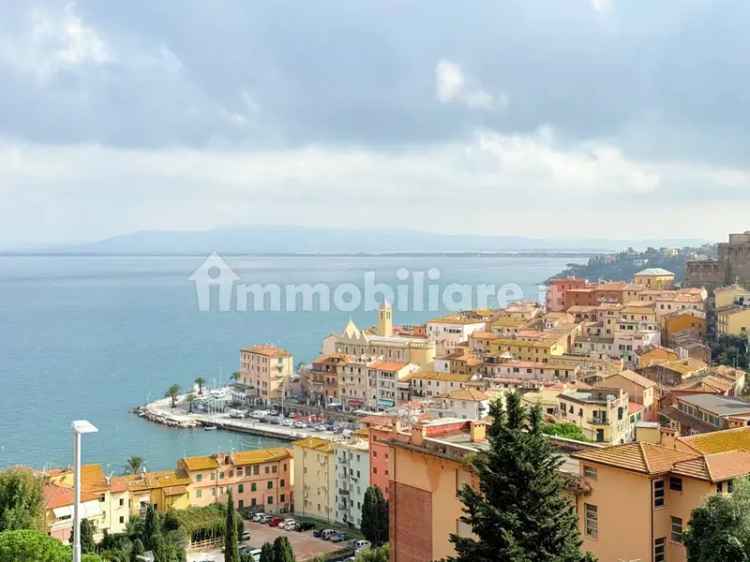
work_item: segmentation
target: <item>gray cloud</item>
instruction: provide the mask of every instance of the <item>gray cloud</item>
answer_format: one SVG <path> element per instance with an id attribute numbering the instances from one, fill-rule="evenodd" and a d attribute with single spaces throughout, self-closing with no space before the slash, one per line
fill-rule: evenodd
<path id="1" fill-rule="evenodd" d="M 750 40 L 742 25 L 750 19 L 750 5 L 737 1 L 688 0 L 676 3 L 608 1 L 437 3 L 392 0 L 354 4 L 299 2 L 250 3 L 241 1 L 161 3 L 142 0 L 130 2 L 32 2 L 7 5 L 0 21 L 0 177 L 14 200 L 0 218 L 17 224 L 14 238 L 49 237 L 61 229 L 74 238 L 107 236 L 109 231 L 173 223 L 187 227 L 240 221 L 238 201 L 263 193 L 265 215 L 275 221 L 311 221 L 305 210 L 323 208 L 332 196 L 352 210 L 363 196 L 390 211 L 389 197 L 429 198 L 426 216 L 515 191 L 513 200 L 489 206 L 499 212 L 504 205 L 550 221 L 548 233 L 561 228 L 559 206 L 575 201 L 581 227 L 600 235 L 615 215 L 648 203 L 680 210 L 683 229 L 694 228 L 698 204 L 733 200 L 736 212 L 747 211 L 749 124 L 746 56 Z M 162 215 L 183 193 L 217 208 L 201 217 L 189 202 L 182 217 Z M 42 225 L 26 233 L 23 226 L 39 204 L 49 208 Z M 484 227 L 501 233 L 504 224 L 532 235 L 537 227 L 527 219 Z M 102 223 L 88 229 L 72 218 L 96 210 Z M 129 211 L 127 220 L 102 207 L 113 200 Z M 669 223 L 652 219 L 649 232 L 661 235 Z M 476 228 L 476 221 L 466 219 L 452 225 L 465 232 Z M 434 221 L 422 216 L 407 218 L 416 226 L 431 227 Z M 722 224 L 695 234 L 720 237 Z M 292 196 L 296 212 L 284 213 L 285 197 Z M 306 158 L 312 169 L 294 167 L 297 158 Z M 287 177 L 272 166 L 298 169 Z M 455 80 L 441 91 L 440 79 Z M 64 202 L 58 185 L 68 185 Z M 58 175 L 35 169 L 47 165 Z M 372 164 L 394 167 L 392 173 Z M 452 166 L 433 161 L 445 157 Z M 352 167 L 357 158 L 368 163 Z"/>

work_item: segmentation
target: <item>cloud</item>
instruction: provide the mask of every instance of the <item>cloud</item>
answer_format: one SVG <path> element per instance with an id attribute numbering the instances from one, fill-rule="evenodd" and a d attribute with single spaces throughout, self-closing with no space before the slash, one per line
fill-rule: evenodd
<path id="1" fill-rule="evenodd" d="M 440 60 L 435 67 L 436 91 L 436 97 L 442 104 L 455 103 L 461 103 L 472 109 L 483 109 L 487 110 L 497 108 L 504 109 L 510 103 L 507 95 L 501 93 L 497 98 L 479 87 L 469 88 L 462 69 L 458 64 L 445 60 Z"/>
<path id="2" fill-rule="evenodd" d="M 57 11 L 42 7 L 37 7 L 31 10 L 24 29 L 21 34 L 14 36 L 0 36 L 0 60 L 15 67 L 19 72 L 33 74 L 39 81 L 46 81 L 63 70 L 87 64 L 100 65 L 112 62 L 114 58 L 109 46 L 96 29 L 85 22 L 77 13 L 77 5 L 73 2 L 65 5 L 62 10 Z"/>
<path id="3" fill-rule="evenodd" d="M 590 0 L 592 6 L 594 10 L 600 13 L 609 13 L 613 11 L 614 7 L 614 0 Z"/>

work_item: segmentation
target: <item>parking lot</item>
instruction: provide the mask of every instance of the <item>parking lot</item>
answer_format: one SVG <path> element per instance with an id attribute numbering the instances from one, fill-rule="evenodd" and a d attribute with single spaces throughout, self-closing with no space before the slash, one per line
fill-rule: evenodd
<path id="1" fill-rule="evenodd" d="M 266 542 L 272 543 L 278 537 L 283 535 L 287 537 L 294 551 L 296 560 L 301 562 L 344 549 L 352 542 L 333 543 L 313 536 L 312 530 L 303 532 L 289 531 L 264 524 L 244 521 L 245 528 L 250 534 L 250 541 L 241 543 L 243 546 L 248 544 L 255 548 L 259 548 Z M 188 562 L 224 562 L 224 554 L 219 550 L 192 552 L 188 556 Z"/>

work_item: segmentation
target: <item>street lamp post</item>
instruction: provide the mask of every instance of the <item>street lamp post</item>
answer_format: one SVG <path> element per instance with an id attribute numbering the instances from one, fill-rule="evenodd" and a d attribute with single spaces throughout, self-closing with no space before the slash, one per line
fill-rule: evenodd
<path id="1" fill-rule="evenodd" d="M 71 426 L 74 434 L 74 512 L 73 529 L 74 533 L 73 548 L 73 562 L 80 562 L 81 558 L 80 529 L 80 507 L 81 485 L 81 437 L 83 434 L 94 433 L 99 430 L 87 420 L 77 420 L 72 422 Z"/>

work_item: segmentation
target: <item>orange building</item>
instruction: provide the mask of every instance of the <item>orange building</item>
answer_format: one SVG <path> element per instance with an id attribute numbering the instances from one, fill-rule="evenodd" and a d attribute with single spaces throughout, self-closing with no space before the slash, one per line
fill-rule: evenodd
<path id="1" fill-rule="evenodd" d="M 260 511 L 276 513 L 289 511 L 293 503 L 293 461 L 291 451 L 285 448 L 275 448 L 200 456 L 183 458 L 178 463 L 178 469 L 186 474 L 190 480 L 188 487 L 191 506 L 202 506 L 226 501 L 226 494 L 231 491 L 237 508 L 256 508 Z"/>
<path id="2" fill-rule="evenodd" d="M 689 312 L 679 311 L 663 316 L 661 320 L 662 324 L 662 341 L 667 345 L 674 345 L 675 335 L 688 333 L 701 340 L 706 334 L 706 322 L 704 318 Z"/>
<path id="3" fill-rule="evenodd" d="M 591 491 L 576 498 L 580 529 L 583 542 L 582 549 L 590 551 L 602 562 L 616 562 L 622 560 L 640 560 L 644 562 L 686 562 L 686 552 L 682 539 L 693 510 L 702 505 L 711 494 L 731 492 L 734 480 L 750 473 L 750 453 L 743 448 L 750 445 L 749 428 L 742 428 L 747 435 L 740 439 L 725 435 L 727 431 L 704 435 L 705 441 L 694 438 L 664 440 L 663 444 L 640 442 L 582 451 L 571 455 L 580 462 L 580 474 Z"/>

